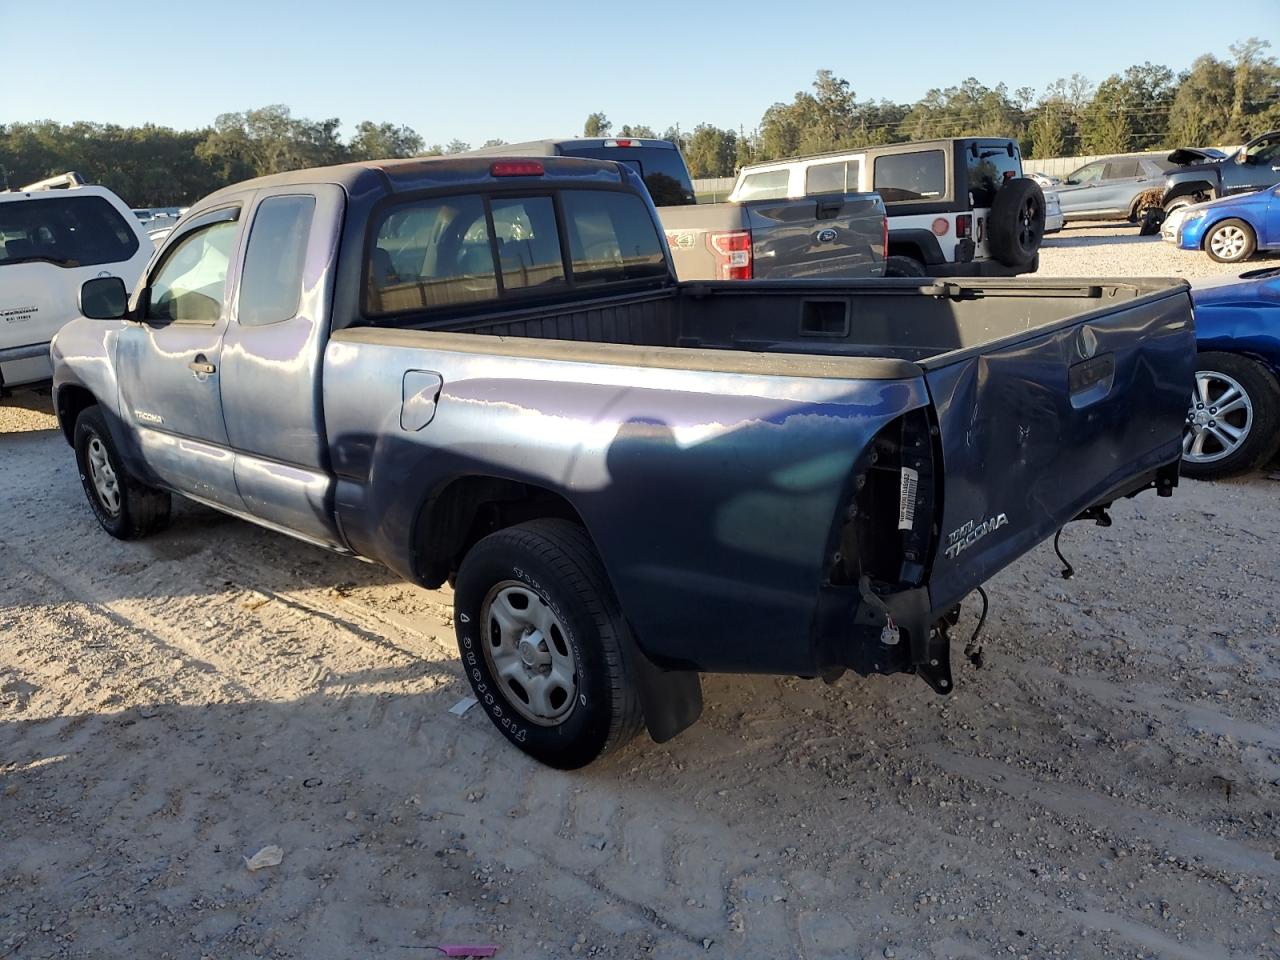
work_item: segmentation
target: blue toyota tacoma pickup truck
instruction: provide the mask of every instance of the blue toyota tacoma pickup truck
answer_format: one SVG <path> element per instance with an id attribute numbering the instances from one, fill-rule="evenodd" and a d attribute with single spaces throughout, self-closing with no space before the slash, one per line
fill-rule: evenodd
<path id="1" fill-rule="evenodd" d="M 457 639 L 466 675 L 496 728 L 527 753 L 558 767 L 580 767 L 646 728 L 657 741 L 672 737 L 700 715 L 700 672 L 759 672 L 807 676 L 915 672 L 940 694 L 952 691 L 948 631 L 966 594 L 1074 518 L 1101 517 L 1104 504 L 1149 488 L 1168 495 L 1176 484 L 1195 350 L 1190 298 L 1182 281 L 1057 280 L 677 282 L 652 202 L 635 172 L 616 162 L 547 157 L 391 161 L 292 172 L 228 187 L 194 206 L 160 247 L 130 296 L 117 278 L 88 280 L 81 292 L 81 313 L 54 340 L 55 405 L 91 507 L 106 532 L 127 540 L 163 528 L 175 493 L 332 550 L 373 559 L 426 588 L 453 583 Z"/>

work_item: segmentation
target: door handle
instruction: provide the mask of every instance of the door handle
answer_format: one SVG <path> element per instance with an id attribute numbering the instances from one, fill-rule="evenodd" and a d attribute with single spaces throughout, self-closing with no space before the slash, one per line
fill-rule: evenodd
<path id="1" fill-rule="evenodd" d="M 208 362 L 205 354 L 197 354 L 193 361 L 186 365 L 197 375 L 208 375 L 216 372 L 216 366 Z"/>

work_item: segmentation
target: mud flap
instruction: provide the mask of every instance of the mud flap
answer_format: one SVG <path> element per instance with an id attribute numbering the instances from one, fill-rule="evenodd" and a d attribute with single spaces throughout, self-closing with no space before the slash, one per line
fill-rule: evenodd
<path id="1" fill-rule="evenodd" d="M 643 713 L 646 730 L 655 743 L 663 743 L 672 739 L 699 719 L 703 709 L 703 699 L 699 672 L 693 671 L 665 670 L 655 665 L 640 649 L 628 628 L 625 632 L 625 642 Z"/>
<path id="2" fill-rule="evenodd" d="M 910 651 L 910 658 L 915 672 L 938 694 L 945 695 L 952 693 L 953 686 L 948 635 L 944 624 L 931 625 L 931 605 L 928 590 L 922 587 L 888 595 L 882 598 L 889 609 L 899 630 L 906 635 Z"/>

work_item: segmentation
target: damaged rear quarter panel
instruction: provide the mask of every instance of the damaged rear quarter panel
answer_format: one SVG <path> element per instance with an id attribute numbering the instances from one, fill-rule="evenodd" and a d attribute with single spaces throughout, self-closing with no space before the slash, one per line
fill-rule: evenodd
<path id="1" fill-rule="evenodd" d="M 425 498 L 455 478 L 472 475 L 506 478 L 546 487 L 567 499 L 584 519 L 642 649 L 658 663 L 711 671 L 804 672 L 813 669 L 812 616 L 836 516 L 848 491 L 853 464 L 878 430 L 905 412 L 928 404 L 922 380 L 843 380 L 617 366 L 333 342 L 326 366 L 325 395 L 345 400 L 326 403 L 344 529 L 357 549 L 411 575 L 410 532 Z M 444 379 L 435 419 L 414 433 L 400 428 L 401 383 L 391 370 L 432 369 Z"/>

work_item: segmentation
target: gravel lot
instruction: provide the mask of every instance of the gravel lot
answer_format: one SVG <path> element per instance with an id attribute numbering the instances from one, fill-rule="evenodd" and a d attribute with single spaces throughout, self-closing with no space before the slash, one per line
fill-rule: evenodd
<path id="1" fill-rule="evenodd" d="M 22 394 L 0 410 L 0 957 L 425 957 L 435 943 L 499 943 L 500 957 L 943 958 L 1280 958 L 1280 547 L 1279 484 L 1262 473 L 1224 484 L 1184 483 L 1172 500 L 1148 495 L 1117 505 L 1113 528 L 1073 526 L 1063 539 L 1078 576 L 1064 582 L 1050 548 L 1040 548 L 994 579 L 984 670 L 957 659 L 957 693 L 944 700 L 910 677 L 822 682 L 760 677 L 708 677 L 702 723 L 663 747 L 641 740 L 583 773 L 544 770 L 508 746 L 480 712 L 448 713 L 468 689 L 456 664 L 448 593 L 416 590 L 384 572 L 191 505 L 179 505 L 170 531 L 142 543 L 120 544 L 99 531 L 83 500 L 72 458 L 39 394 Z M 1116 274 L 1121 246 L 1130 272 L 1148 275 L 1209 262 L 1136 237 L 1105 243 L 1106 229 L 1070 230 L 1045 252 L 1045 272 Z M 273 843 L 284 849 L 281 864 L 251 873 L 242 859 Z"/>
<path id="2" fill-rule="evenodd" d="M 1140 237 L 1134 224 L 1098 222 L 1067 226 L 1062 232 L 1046 237 L 1042 246 L 1040 267 L 1037 276 L 1090 276 L 1099 277 L 1140 276 L 1144 277 L 1175 276 L 1191 279 L 1237 273 L 1268 266 L 1280 266 L 1280 255 L 1259 256 L 1243 265 L 1232 266 L 1216 263 L 1202 252 L 1180 250 L 1156 236 Z"/>

